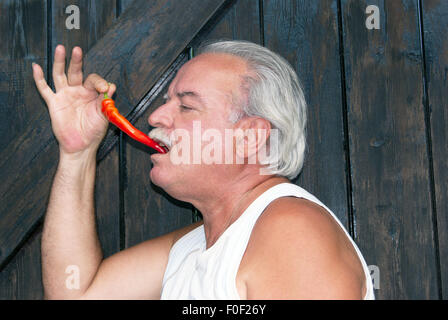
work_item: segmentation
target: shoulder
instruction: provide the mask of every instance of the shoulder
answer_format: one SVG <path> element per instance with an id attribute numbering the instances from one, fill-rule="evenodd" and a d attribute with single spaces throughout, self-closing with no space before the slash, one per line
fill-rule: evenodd
<path id="1" fill-rule="evenodd" d="M 326 209 L 306 199 L 290 197 L 283 197 L 272 202 L 258 220 L 254 228 L 245 254 L 240 269 L 246 284 L 248 298 L 269 299 L 273 298 L 288 299 L 341 299 L 362 298 L 361 294 L 364 277 L 362 266 L 353 247 L 344 232 Z"/>
<path id="2" fill-rule="evenodd" d="M 288 197 L 283 197 L 273 201 L 265 210 L 256 223 L 256 227 L 255 232 L 274 232 L 274 236 L 285 237 L 285 231 L 292 231 L 295 235 L 296 240 L 305 234 L 298 233 L 300 230 L 307 233 L 307 236 L 315 237 L 320 233 L 326 233 L 329 235 L 336 235 L 332 232 L 328 234 L 329 231 L 339 231 L 338 226 L 333 219 L 325 209 L 317 204 L 304 198 Z"/>
<path id="3" fill-rule="evenodd" d="M 266 235 L 272 244 L 285 244 L 285 241 L 292 244 L 297 248 L 304 247 L 303 250 L 309 250 L 314 248 L 314 246 L 327 246 L 327 249 L 333 249 L 337 248 L 339 243 L 346 238 L 342 230 L 326 209 L 313 202 L 303 198 L 289 197 L 282 197 L 272 202 L 258 220 L 252 233 L 253 239 L 264 238 Z"/>

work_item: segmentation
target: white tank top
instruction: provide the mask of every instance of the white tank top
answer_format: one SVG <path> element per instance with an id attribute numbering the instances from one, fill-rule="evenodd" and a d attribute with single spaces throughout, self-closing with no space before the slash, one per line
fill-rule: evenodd
<path id="1" fill-rule="evenodd" d="M 206 240 L 203 225 L 196 228 L 179 239 L 172 247 L 163 280 L 161 299 L 240 300 L 236 285 L 236 276 L 253 228 L 257 220 L 267 206 L 274 200 L 281 197 L 292 196 L 307 199 L 325 208 L 338 223 L 352 243 L 361 262 L 365 275 L 367 289 L 364 299 L 369 300 L 374 299 L 373 285 L 367 265 L 359 249 L 342 224 L 330 209 L 323 204 L 314 196 L 302 188 L 291 183 L 283 183 L 274 186 L 263 193 L 251 204 L 235 222 L 230 225 L 210 248 L 206 249 Z"/>

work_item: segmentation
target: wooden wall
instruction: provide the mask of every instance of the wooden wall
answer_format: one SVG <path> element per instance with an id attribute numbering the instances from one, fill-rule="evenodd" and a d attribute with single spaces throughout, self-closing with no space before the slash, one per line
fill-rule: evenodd
<path id="1" fill-rule="evenodd" d="M 439 299 L 448 297 L 448 199 L 443 187 L 447 180 L 448 132 L 447 94 L 448 40 L 445 35 L 448 25 L 448 2 L 441 0 L 232 0 L 225 3 L 205 25 L 173 65 L 172 74 L 188 57 L 189 47 L 195 48 L 205 40 L 221 38 L 249 40 L 263 45 L 281 54 L 294 66 L 302 82 L 309 107 L 308 149 L 304 170 L 295 182 L 314 194 L 333 210 L 353 236 L 369 264 L 378 267 L 380 274 L 376 296 L 380 299 Z M 40 241 L 42 222 L 57 158 L 57 147 L 51 134 L 48 114 L 32 82 L 31 62 L 40 63 L 49 75 L 54 49 L 60 42 L 69 49 L 78 44 L 87 53 L 106 33 L 131 4 L 130 0 L 89 1 L 85 0 L 7 0 L 0 3 L 0 105 L 3 116 L 0 121 L 0 198 L 0 299 L 41 299 Z M 122 135 L 112 132 L 114 147 L 98 161 L 96 190 L 96 205 L 99 236 L 106 256 L 145 240 L 190 223 L 195 219 L 193 207 L 172 199 L 149 182 L 148 173 L 151 166 L 147 152 Z M 147 117 L 161 102 L 161 94 L 155 94 L 138 115 L 135 126 L 148 130 Z M 81 9 L 80 30 L 67 30 L 65 7 L 73 3 Z M 367 6 L 373 4 L 380 8 L 380 30 L 368 30 L 365 25 Z"/>

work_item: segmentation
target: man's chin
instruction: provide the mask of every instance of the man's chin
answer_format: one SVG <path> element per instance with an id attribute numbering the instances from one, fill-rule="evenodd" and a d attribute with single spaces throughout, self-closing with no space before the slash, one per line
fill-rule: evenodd
<path id="1" fill-rule="evenodd" d="M 149 177 L 152 183 L 162 189 L 166 192 L 168 193 L 169 186 L 174 182 L 170 180 L 170 175 L 172 179 L 172 177 L 166 170 L 162 170 L 162 168 L 156 165 L 150 170 Z"/>
<path id="2" fill-rule="evenodd" d="M 157 186 L 163 188 L 163 181 L 162 177 L 158 171 L 159 171 L 158 168 L 155 168 L 153 167 L 150 172 L 149 175 L 151 182 Z"/>
<path id="3" fill-rule="evenodd" d="M 168 177 L 162 175 L 158 175 L 157 172 L 153 172 L 153 168 L 149 174 L 151 182 L 156 186 L 161 189 L 172 198 L 183 201 L 178 196 L 183 193 L 179 194 L 179 190 L 176 190 L 176 184 L 172 182 L 174 181 L 169 181 Z"/>

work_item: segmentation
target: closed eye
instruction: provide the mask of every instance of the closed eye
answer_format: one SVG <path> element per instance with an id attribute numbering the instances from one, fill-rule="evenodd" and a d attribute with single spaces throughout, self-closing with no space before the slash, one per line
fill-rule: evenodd
<path id="1" fill-rule="evenodd" d="M 193 110 L 193 109 L 184 105 L 180 105 L 179 108 L 180 106 L 181 112 L 185 112 L 188 111 Z"/>

